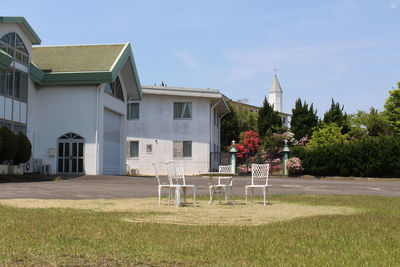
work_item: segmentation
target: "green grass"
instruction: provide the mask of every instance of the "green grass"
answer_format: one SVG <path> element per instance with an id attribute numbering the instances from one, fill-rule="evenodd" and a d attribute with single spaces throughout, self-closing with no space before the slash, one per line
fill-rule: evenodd
<path id="1" fill-rule="evenodd" d="M 374 265 L 394 266 L 399 264 L 400 254 L 400 198 L 363 196 L 330 196 L 282 195 L 273 196 L 272 200 L 318 205 L 333 205 L 359 208 L 365 211 L 352 215 L 330 215 L 296 219 L 259 226 L 192 226 L 149 223 L 135 223 L 123 221 L 127 216 L 132 217 L 136 215 L 124 212 L 98 212 L 87 210 L 59 209 L 28 209 L 0 206 L 0 265 L 146 265 L 222 265 L 227 266 L 250 265 L 284 265 L 309 266 L 336 265 L 357 266 Z"/>

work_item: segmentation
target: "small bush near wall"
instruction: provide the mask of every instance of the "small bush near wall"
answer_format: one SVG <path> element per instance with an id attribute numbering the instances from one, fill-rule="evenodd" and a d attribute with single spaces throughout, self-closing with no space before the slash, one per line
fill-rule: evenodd
<path id="1" fill-rule="evenodd" d="M 19 164 L 27 162 L 30 159 L 31 155 L 32 146 L 27 136 L 21 132 L 20 132 L 17 137 L 18 143 L 18 150 L 15 156 L 14 163 L 14 164 L 19 165 Z"/>
<path id="2" fill-rule="evenodd" d="M 400 137 L 396 136 L 380 136 L 378 137 L 371 137 L 349 143 L 335 143 L 317 146 L 313 148 L 305 147 L 294 147 L 291 152 L 291 156 L 300 157 L 304 169 L 304 173 L 319 176 L 348 176 L 371 177 L 400 177 Z"/>
<path id="3" fill-rule="evenodd" d="M 29 140 L 26 135 L 21 132 L 16 136 L 8 127 L 4 126 L 0 128 L 0 164 L 4 162 L 8 164 L 13 164 L 18 165 L 26 162 L 30 160 L 31 154 L 32 146 Z"/>
<path id="4" fill-rule="evenodd" d="M 11 162 L 13 161 L 18 150 L 18 142 L 17 138 L 13 132 L 12 132 L 8 127 L 4 126 L 0 128 L 0 137 L 2 145 L 1 147 L 0 154 L 0 163 L 2 163 L 5 161 Z"/>

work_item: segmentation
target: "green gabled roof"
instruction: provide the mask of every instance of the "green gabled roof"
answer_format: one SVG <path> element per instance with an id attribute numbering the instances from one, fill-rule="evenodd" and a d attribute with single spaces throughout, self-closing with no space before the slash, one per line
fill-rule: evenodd
<path id="1" fill-rule="evenodd" d="M 5 52 L 2 50 L 0 50 L 0 69 L 6 70 L 7 69 L 8 69 L 10 65 L 13 60 L 13 58 Z"/>
<path id="2" fill-rule="evenodd" d="M 4 16 L 0 17 L 0 23 L 14 23 L 21 24 L 25 30 L 27 34 L 31 35 L 29 36 L 32 44 L 37 45 L 41 43 L 41 39 L 39 37 L 29 24 L 24 17 L 11 17 Z"/>
<path id="3" fill-rule="evenodd" d="M 32 62 L 39 68 L 46 71 L 54 73 L 65 72 L 83 72 L 106 71 L 110 71 L 116 61 L 125 48 L 126 44 L 114 44 L 110 45 L 87 45 L 65 46 L 32 47 Z"/>
<path id="4" fill-rule="evenodd" d="M 138 90 L 139 98 L 141 100 L 142 90 L 135 63 L 130 43 L 125 44 L 91 45 L 61 46 L 37 47 L 33 47 L 30 68 L 31 79 L 37 83 L 47 85 L 74 84 L 96 84 L 114 82 L 124 65 L 129 60 Z"/>

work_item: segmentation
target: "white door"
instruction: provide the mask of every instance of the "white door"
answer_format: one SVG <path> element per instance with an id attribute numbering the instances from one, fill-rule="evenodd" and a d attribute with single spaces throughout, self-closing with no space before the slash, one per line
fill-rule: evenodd
<path id="1" fill-rule="evenodd" d="M 120 174 L 120 149 L 121 145 L 120 134 L 120 124 L 121 116 L 118 114 L 111 111 L 104 109 L 104 131 L 103 154 L 103 174 Z"/>

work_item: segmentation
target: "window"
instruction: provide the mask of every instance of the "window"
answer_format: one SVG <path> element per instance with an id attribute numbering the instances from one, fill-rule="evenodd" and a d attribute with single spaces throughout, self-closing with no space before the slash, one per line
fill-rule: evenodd
<path id="1" fill-rule="evenodd" d="M 152 144 L 147 144 L 146 147 L 146 152 L 148 153 L 152 153 L 153 149 L 152 151 Z"/>
<path id="2" fill-rule="evenodd" d="M 12 64 L 9 69 L 5 72 L 0 72 L 0 94 L 3 94 L 20 99 L 26 102 L 27 98 L 28 90 L 28 73 L 22 71 L 18 69 L 15 64 Z M 12 32 L 5 35 L 0 39 L 0 49 L 4 51 L 10 55 L 15 61 L 27 66 L 29 63 L 29 55 L 27 50 L 21 38 L 16 33 Z"/>
<path id="3" fill-rule="evenodd" d="M 13 94 L 13 71 L 12 69 L 8 69 L 7 71 L 6 78 L 6 94 L 10 96 L 14 95 Z"/>
<path id="4" fill-rule="evenodd" d="M 21 38 L 16 33 L 12 32 L 5 35 L 0 39 L 0 48 L 11 56 L 18 62 L 23 63 L 21 64 L 28 65 L 29 63 L 29 57 L 28 52 Z M 15 57 L 14 55 L 15 52 Z"/>
<path id="5" fill-rule="evenodd" d="M 188 157 L 192 157 L 192 141 L 174 141 L 173 144 L 173 157 L 176 158 Z"/>
<path id="6" fill-rule="evenodd" d="M 6 83 L 6 71 L 0 69 L 0 94 L 4 94 L 5 93 Z"/>
<path id="7" fill-rule="evenodd" d="M 139 119 L 139 103 L 128 103 L 127 106 L 127 119 L 130 120 L 135 120 Z"/>
<path id="8" fill-rule="evenodd" d="M 192 117 L 192 103 L 190 102 L 175 102 L 174 105 L 174 119 L 191 119 Z"/>
<path id="9" fill-rule="evenodd" d="M 104 92 L 117 98 L 123 101 L 124 101 L 124 99 L 122 87 L 119 77 L 117 77 L 115 81 L 109 84 L 106 84 L 105 89 L 104 87 Z"/>
<path id="10" fill-rule="evenodd" d="M 132 157 L 137 158 L 139 155 L 139 141 L 130 141 L 129 146 L 129 151 L 130 149 L 129 156 Z"/>

